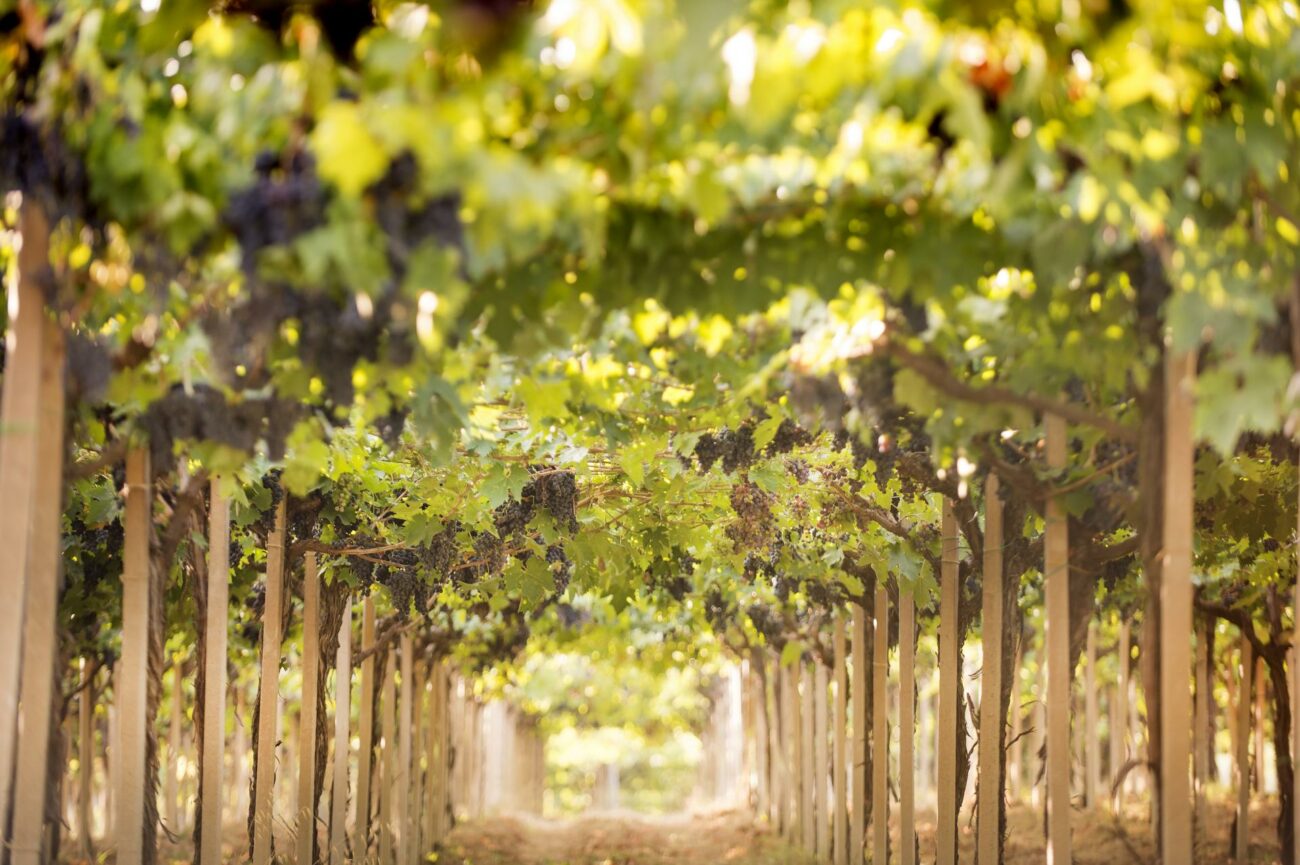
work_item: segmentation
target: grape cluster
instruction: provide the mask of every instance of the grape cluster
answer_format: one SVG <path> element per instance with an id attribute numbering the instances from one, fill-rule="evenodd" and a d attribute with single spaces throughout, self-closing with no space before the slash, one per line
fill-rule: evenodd
<path id="1" fill-rule="evenodd" d="M 562 544 L 552 544 L 547 547 L 546 554 L 546 560 L 555 579 L 556 593 L 561 594 L 568 588 L 573 570 L 573 565 Z"/>
<path id="2" fill-rule="evenodd" d="M 502 540 L 490 532 L 480 532 L 474 537 L 473 552 L 474 564 L 468 569 L 470 577 L 475 578 L 498 574 L 506 567 L 507 555 Z"/>
<path id="3" fill-rule="evenodd" d="M 420 187 L 419 165 L 411 151 L 404 151 L 392 159 L 385 175 L 367 190 L 373 205 L 376 220 L 388 240 L 390 266 L 399 278 L 405 274 L 410 252 L 431 238 L 441 247 L 459 250 L 463 262 L 465 255 L 465 236 L 459 214 L 462 204 L 460 194 L 456 191 L 432 197 L 424 195 Z"/>
<path id="4" fill-rule="evenodd" d="M 260 515 L 256 524 L 263 532 L 271 531 L 274 525 L 276 510 L 284 494 L 283 486 L 281 481 L 282 473 L 281 469 L 274 469 L 265 474 L 259 483 L 269 492 L 271 497 L 269 506 Z"/>
<path id="5" fill-rule="evenodd" d="M 320 533 L 320 525 L 318 518 L 325 504 L 325 498 L 316 492 L 303 499 L 296 499 L 289 505 L 288 526 L 290 537 L 294 540 L 303 540 L 319 538 Z"/>
<path id="6" fill-rule="evenodd" d="M 60 120 L 45 130 L 22 109 L 22 104 L 35 95 L 42 52 L 30 50 L 24 53 L 34 62 L 18 62 L 11 65 L 8 107 L 0 118 L 0 184 L 5 189 L 16 189 L 41 201 L 52 221 L 57 216 L 71 216 L 94 226 L 103 226 L 89 194 L 89 180 L 84 161 L 65 145 L 70 139 Z M 57 289 L 60 282 L 51 279 L 44 287 L 48 293 Z M 23 93 L 29 83 L 33 92 Z"/>
<path id="7" fill-rule="evenodd" d="M 714 586 L 707 591 L 704 598 L 704 613 L 707 620 L 715 633 L 723 633 L 727 628 L 732 617 L 732 610 L 720 589 Z"/>
<path id="8" fill-rule="evenodd" d="M 253 451 L 258 441 L 265 441 L 271 460 L 280 460 L 284 454 L 284 443 L 301 413 L 297 403 L 272 396 L 251 398 L 231 403 L 216 389 L 206 385 L 197 385 L 188 390 L 178 385 L 150 405 L 140 420 L 148 433 L 154 469 L 158 473 L 170 471 L 174 466 L 173 442 L 180 440 L 213 441 L 247 453 Z"/>
<path id="9" fill-rule="evenodd" d="M 383 566 L 377 569 L 376 575 L 389 594 L 390 600 L 397 615 L 404 621 L 409 619 L 412 608 L 419 612 L 427 611 L 430 592 L 428 584 L 421 579 L 413 567 L 392 567 Z"/>
<path id="10" fill-rule="evenodd" d="M 494 514 L 494 524 L 498 535 L 503 538 L 512 537 L 524 533 L 536 510 L 534 497 L 526 490 L 519 500 L 511 499 L 499 505 Z"/>
<path id="11" fill-rule="evenodd" d="M 440 532 L 418 550 L 420 564 L 429 573 L 438 575 L 441 581 L 449 577 L 459 556 L 457 537 L 461 527 L 459 521 L 453 520 L 448 522 Z"/>
<path id="12" fill-rule="evenodd" d="M 327 201 L 326 191 L 317 174 L 314 157 L 309 152 L 299 150 L 286 157 L 273 152 L 260 153 L 255 162 L 256 176 L 252 185 L 233 194 L 222 216 L 223 223 L 240 244 L 243 268 L 250 279 L 256 275 L 258 255 L 269 246 L 289 244 L 303 234 L 321 225 Z"/>
<path id="13" fill-rule="evenodd" d="M 811 605 L 815 607 L 827 610 L 833 610 L 843 602 L 843 595 L 838 585 L 833 586 L 821 582 L 809 580 L 804 585 L 804 590 Z"/>
<path id="14" fill-rule="evenodd" d="M 745 549 L 754 549 L 767 546 L 771 539 L 774 526 L 774 517 L 772 511 L 773 495 L 766 492 L 751 482 L 746 481 L 735 485 L 732 489 L 730 497 L 731 506 L 737 517 L 726 529 L 726 533 L 738 550 Z"/>
<path id="15" fill-rule="evenodd" d="M 571 533 L 578 531 L 577 510 L 577 490 L 576 477 L 572 471 L 542 468 L 529 483 L 537 503 L 551 514 L 557 525 Z"/>
<path id="16" fill-rule="evenodd" d="M 764 637 L 770 645 L 779 649 L 785 644 L 784 622 L 766 605 L 756 603 L 751 605 L 746 609 L 746 613 L 756 631 Z"/>
<path id="17" fill-rule="evenodd" d="M 121 521 L 116 519 L 106 525 L 90 528 L 79 517 L 71 520 L 70 533 L 79 548 L 78 560 L 81 566 L 81 592 L 83 597 L 88 597 L 105 581 L 115 579 L 121 570 L 121 552 L 124 541 L 124 533 Z"/>
<path id="18" fill-rule="evenodd" d="M 794 459 L 786 460 L 786 464 L 787 473 L 798 483 L 802 484 L 807 483 L 810 477 L 810 469 L 808 465 L 804 460 Z"/>
<path id="19" fill-rule="evenodd" d="M 769 457 L 788 453 L 796 448 L 811 443 L 813 438 L 811 434 L 792 420 L 787 418 L 781 421 L 771 441 L 765 450 L 765 454 Z"/>

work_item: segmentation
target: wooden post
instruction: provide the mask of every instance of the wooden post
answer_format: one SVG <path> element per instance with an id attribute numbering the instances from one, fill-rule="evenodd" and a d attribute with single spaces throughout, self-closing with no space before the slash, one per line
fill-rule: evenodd
<path id="1" fill-rule="evenodd" d="M 834 743 L 832 769 L 832 783 L 834 794 L 833 825 L 833 865 L 848 865 L 850 858 L 848 843 L 848 828 L 849 772 L 847 748 L 847 682 L 846 629 L 843 615 L 837 614 L 835 618 L 833 640 L 835 698 L 833 712 Z"/>
<path id="2" fill-rule="evenodd" d="M 121 743 L 118 758 L 116 809 L 117 861 L 125 864 L 144 861 L 144 785 L 146 762 L 146 730 L 151 721 L 147 716 L 146 688 L 148 659 L 150 592 L 149 583 L 152 489 L 148 449 L 137 448 L 128 452 L 126 466 L 125 540 L 123 558 L 123 644 L 118 693 L 121 708 L 118 720 Z"/>
<path id="3" fill-rule="evenodd" d="M 333 797 L 331 812 L 329 862 L 333 865 L 341 865 L 345 862 L 347 849 L 346 829 L 348 801 L 350 750 L 351 681 L 352 673 L 351 647 L 352 635 L 352 600 L 350 596 L 345 605 L 340 627 L 336 661 L 335 731 Z"/>
<path id="4" fill-rule="evenodd" d="M 769 725 L 769 749 L 772 771 L 771 779 L 772 789 L 773 821 L 782 837 L 788 837 L 791 818 L 787 752 L 788 732 L 788 718 L 783 697 L 785 679 L 778 655 L 774 652 L 767 652 L 764 660 L 768 681 L 766 688 L 770 693 L 770 698 L 765 696 L 772 708 Z"/>
<path id="5" fill-rule="evenodd" d="M 915 610 L 913 588 L 900 586 L 899 593 L 899 758 L 900 849 L 902 865 L 916 865 L 915 829 L 915 769 L 913 756 L 915 731 L 913 722 L 915 691 Z"/>
<path id="6" fill-rule="evenodd" d="M 800 709 L 800 761 L 801 777 L 800 820 L 803 848 L 810 852 L 816 852 L 816 818 L 814 780 L 816 776 L 814 747 L 815 731 L 814 691 L 815 683 L 810 662 L 803 660 L 800 677 L 802 682 Z"/>
<path id="7" fill-rule="evenodd" d="M 1085 667 L 1085 721 L 1087 734 L 1083 736 L 1085 753 L 1085 801 L 1089 809 L 1097 808 L 1100 785 L 1100 752 L 1098 691 L 1096 677 L 1096 621 L 1089 622 L 1086 640 Z"/>
<path id="8" fill-rule="evenodd" d="M 297 852 L 299 865 L 313 865 L 316 837 L 316 823 L 314 810 L 315 748 L 317 717 L 318 680 L 320 665 L 320 581 L 315 552 L 306 552 L 304 563 L 303 588 L 303 639 L 301 699 L 299 718 L 299 738 Z"/>
<path id="9" fill-rule="evenodd" d="M 754 745 L 756 788 L 756 811 L 771 823 L 772 797 L 771 774 L 771 761 L 769 751 L 769 724 L 765 685 L 766 675 L 762 668 L 764 662 L 762 652 L 756 649 L 751 655 L 749 684 L 750 700 L 755 723 L 754 731 L 755 737 Z"/>
<path id="10" fill-rule="evenodd" d="M 867 625 L 865 608 L 855 603 L 852 607 L 852 639 L 851 722 L 853 734 L 851 776 L 851 820 L 849 832 L 849 852 L 852 865 L 861 865 L 863 859 L 867 820 L 866 794 L 867 790 L 866 767 L 867 757 L 868 719 L 866 692 L 869 673 L 866 646 Z"/>
<path id="11" fill-rule="evenodd" d="M 0 815 L 10 814 L 11 784 L 16 759 L 18 706 L 21 672 L 29 549 L 28 541 L 37 476 L 43 346 L 46 331 L 42 281 L 49 268 L 49 226 L 42 207 L 33 199 L 23 202 L 19 215 L 22 243 L 7 290 L 8 316 L 4 386 L 0 394 L 0 498 L 7 510 L 0 526 L 0 596 L 6 600 L 0 606 Z"/>
<path id="12" fill-rule="evenodd" d="M 255 806 L 253 865 L 271 865 L 274 818 L 275 753 L 278 736 L 279 704 L 278 686 L 283 635 L 282 624 L 285 539 L 287 515 L 285 499 L 282 495 L 275 512 L 273 528 L 268 539 L 265 595 L 262 618 L 259 720 L 255 775 Z"/>
<path id="13" fill-rule="evenodd" d="M 939 733 L 936 843 L 937 847 L 937 865 L 957 865 L 957 807 L 956 770 L 958 713 L 962 711 L 959 660 L 958 606 L 959 602 L 958 569 L 958 531 L 951 501 L 945 498 L 942 507 L 941 543 L 942 547 L 940 595 L 939 674 L 940 678 L 938 715 Z"/>
<path id="14" fill-rule="evenodd" d="M 247 725 L 245 724 L 246 702 L 245 687 L 236 681 L 234 691 L 235 703 L 234 707 L 235 723 L 232 760 L 233 768 L 232 778 L 233 810 L 236 814 L 246 814 L 248 809 L 248 779 L 247 775 L 248 763 L 248 746 Z"/>
<path id="15" fill-rule="evenodd" d="M 221 861 L 223 778 L 223 764 L 225 752 L 226 687 L 228 652 L 229 542 L 229 499 L 222 493 L 220 481 L 213 479 L 210 486 L 208 570 L 205 618 L 204 700 L 201 807 L 201 825 L 203 830 L 200 841 L 198 865 L 218 865 Z"/>
<path id="16" fill-rule="evenodd" d="M 1254 791 L 1259 794 L 1265 793 L 1266 755 L 1266 742 L 1264 734 L 1264 723 L 1266 708 L 1266 697 L 1267 671 L 1261 657 L 1255 657 L 1254 685 L 1255 691 L 1254 696 L 1253 737 L 1254 735 L 1252 783 Z"/>
<path id="17" fill-rule="evenodd" d="M 783 720 L 783 735 L 787 770 L 786 774 L 788 791 L 787 810 L 789 818 L 786 822 L 786 837 L 793 844 L 799 844 L 802 838 L 801 818 L 803 809 L 801 792 L 802 772 L 800 767 L 801 743 L 798 682 L 799 668 L 797 663 L 788 665 L 779 662 L 781 674 L 781 697 Z"/>
<path id="18" fill-rule="evenodd" d="M 981 695 L 979 715 L 977 862 L 981 865 L 995 865 L 999 862 L 1000 832 L 999 822 L 1002 791 L 1001 764 L 1002 717 L 1001 710 L 1003 615 L 1003 508 L 997 474 L 989 474 L 984 484 L 985 523 L 984 538 L 982 605 L 982 650 Z"/>
<path id="19" fill-rule="evenodd" d="M 440 658 L 434 657 L 431 693 L 433 703 L 432 720 L 430 732 L 430 742 L 433 764 L 430 774 L 431 794 L 430 798 L 433 820 L 433 839 L 435 844 L 442 842 L 446 832 L 448 749 L 450 733 L 448 722 L 448 686 L 446 665 Z"/>
<path id="20" fill-rule="evenodd" d="M 374 739 L 374 702 L 375 658 L 373 652 L 376 636 L 376 622 L 373 598 L 367 594 L 363 603 L 361 650 L 365 656 L 361 666 L 359 729 L 358 771 L 353 852 L 354 857 L 365 860 L 369 847 L 372 777 L 372 746 Z"/>
<path id="21" fill-rule="evenodd" d="M 873 769 L 872 789 L 873 863 L 886 863 L 888 858 L 889 828 L 889 733 L 887 717 L 888 691 L 888 643 L 889 635 L 888 594 L 886 588 L 878 583 L 875 592 L 875 605 L 873 645 L 872 725 Z"/>
<path id="22" fill-rule="evenodd" d="M 182 733 L 183 703 L 182 699 L 183 683 L 183 662 L 178 658 L 173 657 L 168 746 L 168 761 L 165 780 L 164 799 L 166 807 L 168 828 L 174 833 L 181 832 L 181 806 L 180 799 L 181 765 L 180 756 Z"/>
<path id="23" fill-rule="evenodd" d="M 412 815 L 410 805 L 410 790 L 412 759 L 412 735 L 414 690 L 413 641 L 408 631 L 400 637 L 400 695 L 398 739 L 397 768 L 391 779 L 396 788 L 396 816 L 394 839 L 400 862 L 405 863 L 413 861 L 415 851 L 412 842 Z"/>
<path id="24" fill-rule="evenodd" d="M 396 860 L 396 839 L 394 831 L 394 803 L 398 770 L 396 716 L 396 690 L 397 660 L 394 653 L 390 650 L 382 684 L 381 703 L 381 723 L 383 742 L 381 756 L 381 782 L 379 790 L 380 822 L 380 865 L 392 865 Z"/>
<path id="25" fill-rule="evenodd" d="M 1119 628 L 1118 645 L 1118 666 L 1116 696 L 1118 725 L 1114 733 L 1118 738 L 1119 759 L 1114 769 L 1122 768 L 1129 758 L 1130 752 L 1129 748 L 1130 708 L 1129 704 L 1131 653 L 1131 631 L 1128 621 L 1122 621 Z M 1116 804 L 1122 801 L 1126 790 L 1131 788 L 1127 781 L 1116 793 Z"/>
<path id="26" fill-rule="evenodd" d="M 1212 631 L 1214 621 L 1207 619 L 1201 630 L 1200 639 L 1196 648 L 1195 667 L 1196 682 L 1193 745 L 1195 776 L 1194 800 L 1196 833 L 1198 839 L 1204 839 L 1207 829 L 1206 792 L 1211 779 L 1212 768 L 1210 755 L 1213 748 L 1213 740 L 1210 731 L 1210 703 L 1212 698 L 1207 650 L 1212 643 L 1207 637 Z"/>
<path id="27" fill-rule="evenodd" d="M 1070 789 L 1070 737 L 1069 598 L 1068 515 L 1055 496 L 1048 498 L 1046 510 L 1044 581 L 1046 598 L 1044 624 L 1047 731 L 1047 766 L 1046 777 L 1048 838 L 1047 849 L 1047 865 L 1060 865 L 1071 862 Z M 1067 427 L 1060 417 L 1049 414 L 1044 417 L 1047 465 L 1050 470 L 1057 471 L 1065 469 L 1067 449 Z"/>
<path id="28" fill-rule="evenodd" d="M 78 746 L 79 780 L 77 816 L 78 834 L 82 856 L 89 861 L 95 861 L 92 827 L 92 804 L 94 769 L 94 687 L 91 681 L 93 668 L 83 656 L 80 660 L 80 687 L 78 713 Z"/>
<path id="29" fill-rule="evenodd" d="M 812 777 L 813 811 L 816 820 L 815 849 L 818 856 L 829 858 L 830 852 L 831 828 L 827 803 L 827 772 L 829 764 L 828 715 L 828 693 L 829 687 L 827 667 L 814 656 L 814 675 L 813 679 L 814 693 L 814 757 Z"/>
<path id="30" fill-rule="evenodd" d="M 1194 383 L 1196 371 L 1196 351 L 1166 355 L 1166 386 L 1163 554 L 1160 585 L 1160 658 L 1159 685 L 1161 697 L 1160 798 L 1160 854 L 1163 862 L 1190 862 L 1192 857 L 1190 761 L 1191 731 L 1187 720 L 1192 716 L 1191 687 L 1191 648 L 1193 636 L 1191 564 L 1194 529 Z"/>
<path id="31" fill-rule="evenodd" d="M 60 581 L 62 504 L 64 447 L 64 359 L 62 331 L 54 321 L 45 321 L 40 366 L 37 459 L 35 466 L 30 531 L 27 538 L 29 571 L 26 590 L 19 716 L 21 745 L 18 750 L 11 862 L 15 865 L 40 865 L 45 831 L 50 728 L 55 695 L 55 672 L 58 654 L 57 623 Z"/>
<path id="32" fill-rule="evenodd" d="M 1239 680 L 1236 691 L 1237 713 L 1235 728 L 1235 759 L 1237 795 L 1234 857 L 1237 862 L 1247 862 L 1249 846 L 1250 762 L 1251 714 L 1251 679 L 1253 667 L 1252 645 L 1243 634 L 1241 639 Z"/>

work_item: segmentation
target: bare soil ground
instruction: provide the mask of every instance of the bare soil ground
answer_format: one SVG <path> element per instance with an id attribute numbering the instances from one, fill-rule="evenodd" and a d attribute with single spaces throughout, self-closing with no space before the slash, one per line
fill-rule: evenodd
<path id="1" fill-rule="evenodd" d="M 595 815 L 568 820 L 542 820 L 524 817 L 500 817 L 471 822 L 456 828 L 438 862 L 453 865 L 716 865 L 807 865 L 815 860 L 782 842 L 769 828 L 736 811 L 660 817 L 630 814 Z M 1108 810 L 1074 813 L 1074 865 L 1155 865 L 1154 845 L 1146 806 L 1133 806 L 1117 816 Z M 1010 810 L 1005 865 L 1041 865 L 1045 858 L 1041 812 L 1019 804 Z M 1250 814 L 1250 865 L 1280 862 L 1275 830 L 1276 801 L 1256 802 Z M 1211 803 L 1208 836 L 1198 844 L 1197 863 L 1229 863 L 1233 813 L 1228 803 Z M 934 815 L 921 813 L 917 820 L 922 862 L 934 861 Z M 964 818 L 960 828 L 961 863 L 974 863 L 974 826 Z M 894 825 L 892 858 L 897 855 L 897 829 Z"/>

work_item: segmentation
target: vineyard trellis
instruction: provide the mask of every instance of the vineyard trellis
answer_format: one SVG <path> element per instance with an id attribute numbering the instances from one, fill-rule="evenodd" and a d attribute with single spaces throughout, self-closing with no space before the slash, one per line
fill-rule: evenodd
<path id="1" fill-rule="evenodd" d="M 1204 861 L 1223 842 L 1243 861 L 1275 839 L 1279 861 L 1298 862 L 1296 753 L 1297 387 L 1300 358 L 1300 20 L 1292 2 L 882 5 L 607 2 L 116 3 L 27 0 L 0 14 L 5 341 L 0 370 L 0 860 L 32 864 L 110 849 L 118 862 L 156 863 L 162 847 L 192 843 L 195 860 L 411 862 L 443 846 L 457 821 L 499 809 L 546 810 L 548 736 L 607 716 L 661 739 L 689 727 L 708 740 L 700 794 L 744 806 L 820 862 L 959 862 L 962 814 L 971 813 L 979 865 L 1005 859 L 1010 799 L 1041 806 L 1047 861 L 1073 862 L 1079 823 L 1147 798 L 1153 851 L 1164 862 Z M 533 661 L 581 655 L 589 688 L 550 688 Z M 1263 840 L 1249 817 L 1276 794 L 1275 832 Z"/>

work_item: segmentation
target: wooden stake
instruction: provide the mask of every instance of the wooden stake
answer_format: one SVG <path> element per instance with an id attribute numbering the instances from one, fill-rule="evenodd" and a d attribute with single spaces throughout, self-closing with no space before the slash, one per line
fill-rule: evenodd
<path id="1" fill-rule="evenodd" d="M 1211 644 L 1207 638 L 1213 627 L 1213 621 L 1208 619 L 1201 631 L 1201 636 L 1196 649 L 1195 666 L 1196 682 L 1193 744 L 1195 776 L 1194 783 L 1195 826 L 1198 839 L 1204 839 L 1207 827 L 1206 794 L 1211 778 L 1210 754 L 1213 748 L 1213 740 L 1210 734 L 1210 704 L 1211 696 L 1207 646 Z"/>
<path id="2" fill-rule="evenodd" d="M 835 615 L 833 642 L 835 695 L 833 715 L 834 744 L 833 748 L 832 779 L 834 807 L 833 812 L 833 843 L 834 865 L 848 865 L 850 858 L 848 843 L 848 814 L 847 807 L 849 798 L 848 781 L 849 771 L 847 749 L 847 646 L 845 621 L 842 615 Z"/>
<path id="3" fill-rule="evenodd" d="M 1003 620 L 1003 510 L 998 477 L 990 473 L 984 484 L 985 514 L 982 603 L 982 651 L 981 694 L 979 718 L 977 862 L 981 865 L 996 865 L 1000 857 L 1000 808 L 1003 789 L 1001 770 L 1002 715 L 1001 711 Z"/>
<path id="4" fill-rule="evenodd" d="M 827 804 L 827 772 L 829 764 L 828 715 L 827 709 L 829 684 L 826 666 L 819 659 L 814 658 L 814 675 L 813 679 L 814 695 L 814 757 L 812 777 L 813 807 L 816 822 L 815 849 L 817 855 L 828 858 L 830 853 L 831 828 Z"/>
<path id="5" fill-rule="evenodd" d="M 397 668 L 395 654 L 390 651 L 383 679 L 380 710 L 383 742 L 381 756 L 381 782 L 379 790 L 380 824 L 380 865 L 392 865 L 396 860 L 396 839 L 394 825 L 394 801 L 398 779 L 397 731 L 396 714 L 396 680 Z"/>
<path id="6" fill-rule="evenodd" d="M 123 643 L 118 692 L 121 707 L 118 720 L 121 743 L 117 776 L 118 787 L 116 806 L 117 861 L 125 864 L 143 862 L 145 768 L 146 764 L 146 730 L 151 721 L 147 716 L 146 705 L 150 603 L 149 570 L 150 539 L 152 532 L 152 488 L 148 449 L 137 448 L 128 452 L 126 466 L 126 493 L 123 564 Z"/>
<path id="7" fill-rule="evenodd" d="M 352 600 L 350 596 L 345 605 L 340 627 L 336 661 L 336 677 L 333 798 L 331 812 L 329 862 L 333 865 L 341 865 L 346 861 L 347 843 L 346 829 L 348 801 L 350 750 L 351 682 L 352 672 L 351 646 L 352 636 Z"/>
<path id="8" fill-rule="evenodd" d="M 306 552 L 304 563 L 303 588 L 303 642 L 301 699 L 299 717 L 299 739 L 297 853 L 299 865 L 313 865 L 316 837 L 315 800 L 314 793 L 318 682 L 320 666 L 320 580 L 315 552 Z"/>
<path id="9" fill-rule="evenodd" d="M 64 446 L 64 344 L 61 330 L 55 321 L 45 320 L 40 368 L 37 459 L 34 475 L 33 506 L 27 543 L 28 584 L 26 589 L 19 717 L 21 746 L 18 751 L 11 863 L 15 865 L 39 865 L 45 829 L 51 719 L 55 698 L 55 671 L 58 654 L 57 620 L 61 571 L 61 535 Z"/>
<path id="10" fill-rule="evenodd" d="M 1196 352 L 1167 355 L 1166 384 L 1163 556 L 1160 585 L 1160 659 L 1159 682 L 1161 700 L 1160 785 L 1160 852 L 1163 862 L 1192 862 L 1190 759 L 1191 755 L 1191 648 L 1193 636 L 1191 566 L 1194 525 L 1194 384 L 1196 369 Z"/>
<path id="11" fill-rule="evenodd" d="M 873 710 L 872 714 L 873 778 L 872 783 L 873 863 L 886 863 L 888 858 L 889 830 L 889 733 L 887 717 L 888 691 L 888 645 L 889 633 L 888 594 L 885 587 L 878 584 L 876 588 L 873 645 Z"/>
<path id="12" fill-rule="evenodd" d="M 262 618 L 259 722 L 255 774 L 255 805 L 253 865 L 270 865 L 272 852 L 274 816 L 275 754 L 278 737 L 279 705 L 279 673 L 283 638 L 282 624 L 285 539 L 287 515 L 285 498 L 283 494 L 276 508 L 274 523 L 267 545 L 266 587 Z"/>
<path id="13" fill-rule="evenodd" d="M 361 650 L 365 657 L 361 665 L 358 768 L 353 854 L 355 858 L 366 859 L 369 848 L 372 776 L 372 763 L 374 735 L 374 704 L 375 658 L 373 652 L 376 636 L 376 622 L 373 598 L 367 595 L 363 603 Z"/>
<path id="14" fill-rule="evenodd" d="M 1046 513 L 1044 574 L 1046 601 L 1044 624 L 1047 730 L 1047 764 L 1046 779 L 1048 836 L 1047 865 L 1068 865 L 1071 861 L 1070 794 L 1070 737 L 1069 588 L 1068 516 L 1059 501 L 1053 496 L 1047 502 Z M 1066 466 L 1067 430 L 1062 418 L 1049 414 L 1044 417 L 1047 462 L 1049 470 L 1058 471 Z"/>
<path id="15" fill-rule="evenodd" d="M 1085 755 L 1085 796 L 1086 806 L 1090 809 L 1097 808 L 1100 785 L 1100 749 L 1098 691 L 1096 679 L 1096 620 L 1089 622 L 1086 640 L 1085 665 L 1085 722 L 1087 734 L 1083 736 Z"/>
<path id="16" fill-rule="evenodd" d="M 941 534 L 942 549 L 940 595 L 939 674 L 940 678 L 938 716 L 939 731 L 937 809 L 937 865 L 957 865 L 957 823 L 958 793 L 956 786 L 957 733 L 958 713 L 962 710 L 959 662 L 958 583 L 958 531 L 951 501 L 945 498 L 943 502 Z"/>
<path id="17" fill-rule="evenodd" d="M 799 668 L 798 663 L 787 665 L 783 663 L 780 665 L 782 681 L 782 697 L 784 721 L 783 732 L 785 739 L 787 774 L 789 793 L 788 807 L 789 817 L 786 836 L 792 844 L 800 844 L 803 836 L 802 823 L 803 810 L 802 785 L 803 772 L 801 767 L 802 739 L 800 719 Z"/>
<path id="18" fill-rule="evenodd" d="M 915 731 L 913 722 L 915 691 L 915 608 L 912 587 L 900 587 L 899 596 L 899 759 L 900 847 L 902 865 L 916 865 L 915 828 L 915 768 L 913 756 Z"/>
<path id="19" fill-rule="evenodd" d="M 772 765 L 772 798 L 774 806 L 774 823 L 782 837 L 789 837 L 790 816 L 790 790 L 788 776 L 787 744 L 789 740 L 788 716 L 783 695 L 785 690 L 785 677 L 776 652 L 767 653 L 765 661 L 769 682 L 771 712 L 769 728 L 769 749 Z"/>
<path id="20" fill-rule="evenodd" d="M 92 803 L 94 768 L 94 689 L 90 679 L 93 668 L 83 656 L 80 660 L 80 686 L 78 714 L 78 741 L 79 781 L 77 819 L 79 841 L 83 858 L 89 861 L 95 861 L 92 827 Z"/>
<path id="21" fill-rule="evenodd" d="M 1122 621 L 1119 628 L 1118 647 L 1118 666 L 1116 695 L 1118 726 L 1111 734 L 1118 737 L 1118 747 L 1119 759 L 1113 768 L 1115 772 L 1128 761 L 1130 752 L 1129 747 L 1130 710 L 1129 706 L 1131 651 L 1131 635 L 1130 626 L 1127 621 Z M 1123 798 L 1125 791 L 1131 788 L 1127 781 L 1116 793 L 1117 806 Z"/>
<path id="22" fill-rule="evenodd" d="M 816 801 L 814 787 L 816 777 L 814 745 L 815 733 L 815 718 L 814 699 L 815 683 L 811 666 L 806 659 L 801 668 L 802 687 L 800 708 L 801 748 L 800 758 L 801 776 L 800 823 L 802 830 L 802 841 L 804 848 L 810 852 L 816 852 Z"/>
<path id="23" fill-rule="evenodd" d="M 773 822 L 771 813 L 772 797 L 770 770 L 768 715 L 764 682 L 766 677 L 760 667 L 764 663 L 762 653 L 756 649 L 752 655 L 749 683 L 750 703 L 754 718 L 754 745 L 756 788 L 756 810 L 758 814 L 768 819 L 769 823 Z"/>
<path id="24" fill-rule="evenodd" d="M 400 637 L 400 694 L 397 765 L 391 780 L 396 789 L 396 818 L 394 830 L 395 845 L 401 863 L 413 862 L 414 850 L 412 831 L 413 827 L 410 796 L 413 739 L 412 735 L 414 690 L 413 641 L 408 631 Z"/>
<path id="25" fill-rule="evenodd" d="M 853 604 L 852 617 L 851 722 L 853 737 L 852 744 L 851 787 L 851 820 L 849 832 L 849 852 L 852 865 L 860 865 L 863 859 L 867 820 L 867 780 L 866 776 L 868 723 L 866 692 L 869 672 L 866 645 L 867 626 L 865 609 L 859 604 Z"/>
<path id="26" fill-rule="evenodd" d="M 208 570 L 205 618 L 206 647 L 204 673 L 204 701 L 201 808 L 201 847 L 199 851 L 199 865 L 219 865 L 222 860 L 221 842 L 222 838 L 223 764 L 225 748 L 226 690 L 228 651 L 229 535 L 229 499 L 222 493 L 220 481 L 213 479 L 210 486 Z"/>
<path id="27" fill-rule="evenodd" d="M 22 243 L 7 291 L 9 329 L 6 335 L 6 363 L 0 401 L 0 498 L 6 509 L 0 527 L 0 596 L 6 600 L 0 607 L 0 815 L 10 814 L 11 785 L 16 757 L 18 711 L 29 552 L 28 535 L 31 525 L 38 461 L 43 342 L 46 332 L 42 280 L 49 270 L 49 226 L 41 206 L 34 199 L 24 201 L 19 214 Z"/>
<path id="28" fill-rule="evenodd" d="M 1241 641 L 1238 686 L 1236 690 L 1237 714 L 1235 729 L 1235 759 L 1237 795 L 1234 858 L 1239 862 L 1247 862 L 1249 845 L 1250 761 L 1251 715 L 1251 677 L 1253 666 L 1252 646 L 1243 634 Z"/>

